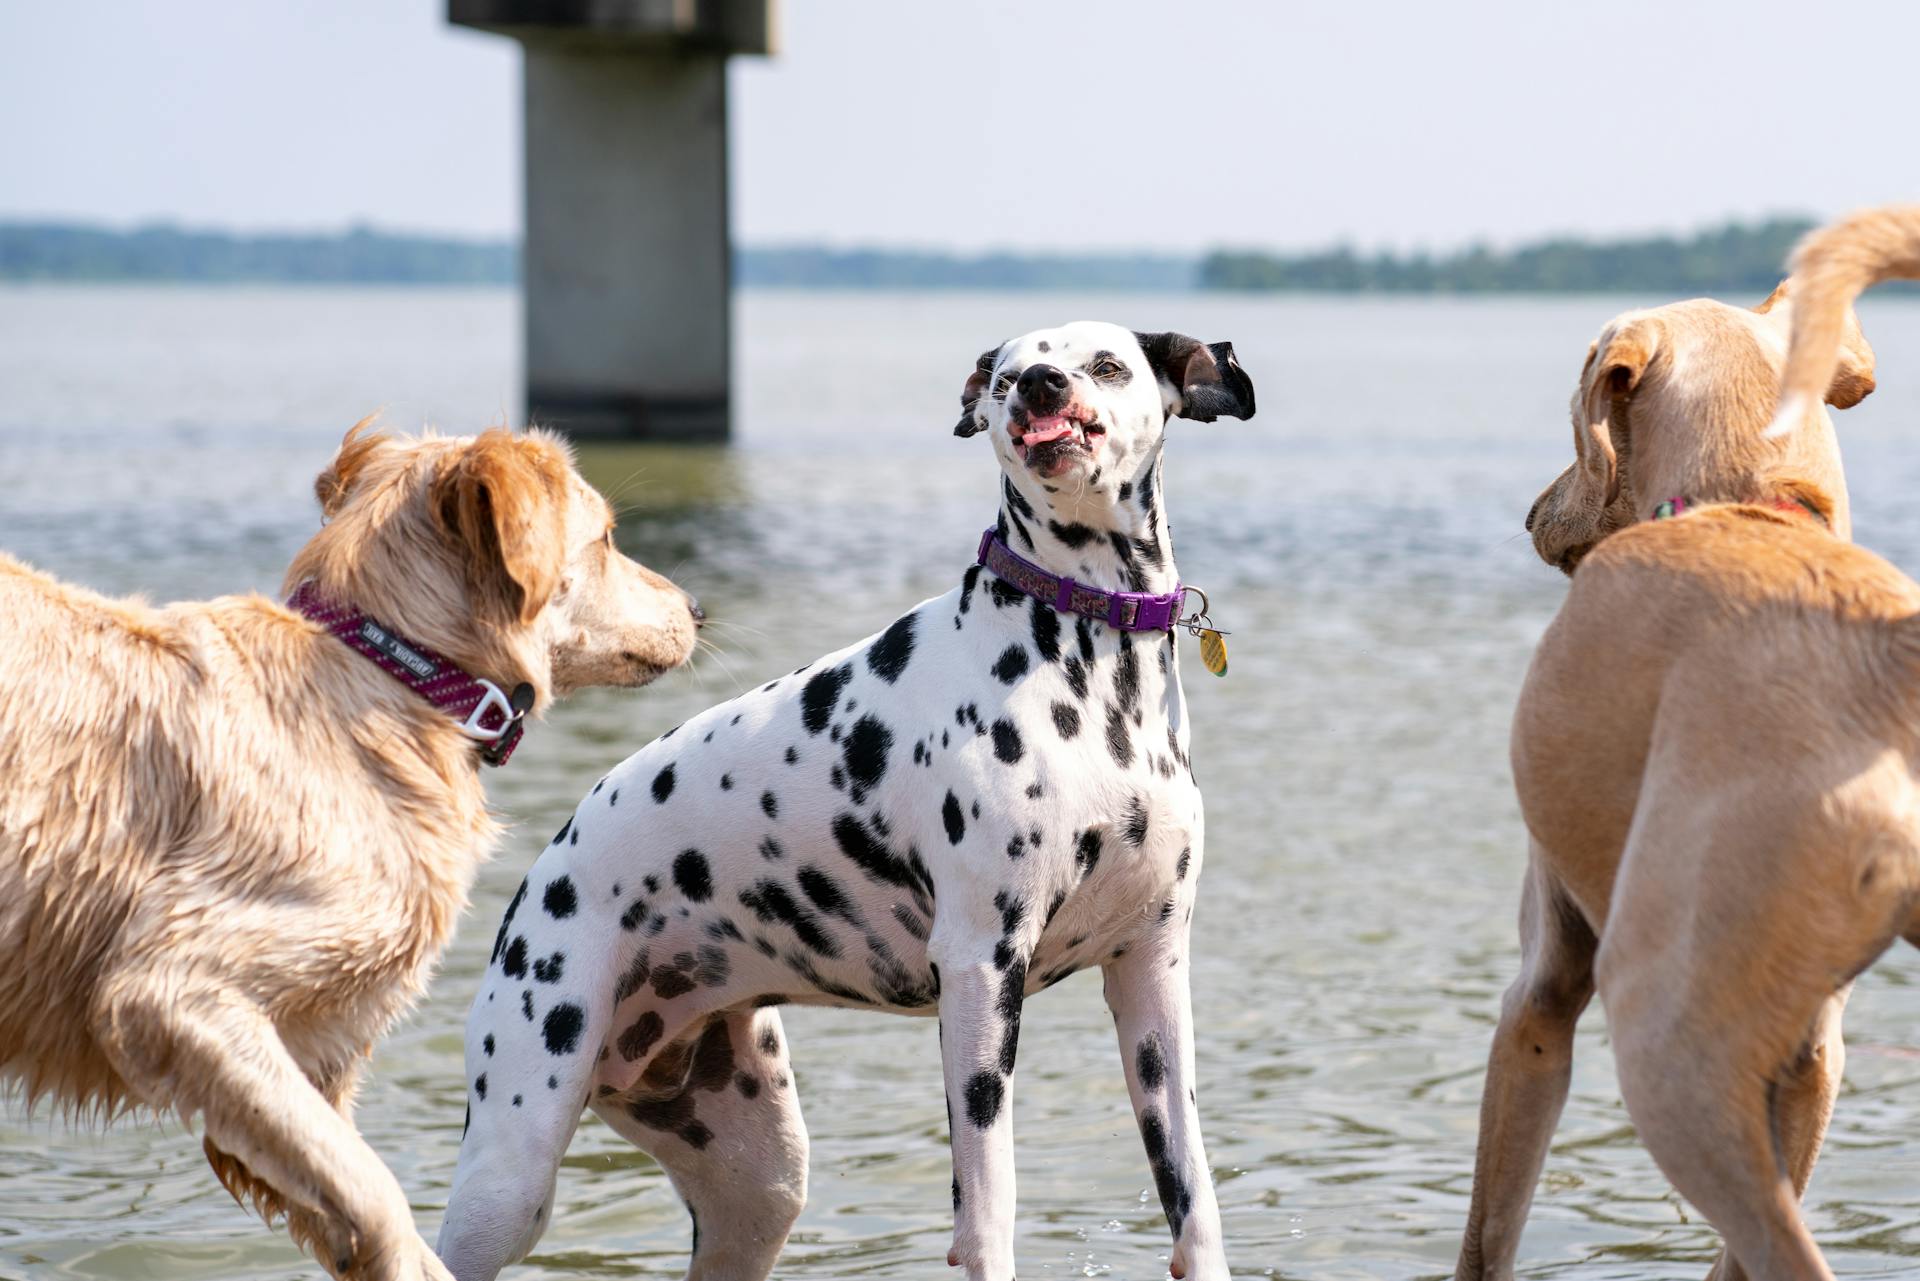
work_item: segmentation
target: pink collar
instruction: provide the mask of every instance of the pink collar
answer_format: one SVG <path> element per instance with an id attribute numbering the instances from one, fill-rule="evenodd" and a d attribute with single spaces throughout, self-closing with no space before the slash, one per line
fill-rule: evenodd
<path id="1" fill-rule="evenodd" d="M 416 692 L 431 705 L 453 717 L 462 733 L 481 744 L 481 759 L 499 767 L 509 759 L 523 732 L 525 715 L 536 697 L 532 685 L 522 682 L 508 695 L 492 682 L 471 675 L 431 649 L 400 637 L 395 631 L 351 607 L 322 601 L 311 582 L 306 582 L 287 599 L 287 607 L 320 624 L 329 633 Z"/>

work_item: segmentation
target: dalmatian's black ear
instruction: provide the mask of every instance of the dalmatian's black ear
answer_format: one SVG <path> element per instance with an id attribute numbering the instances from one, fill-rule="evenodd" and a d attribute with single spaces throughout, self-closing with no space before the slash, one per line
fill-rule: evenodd
<path id="1" fill-rule="evenodd" d="M 1247 420 L 1255 414 L 1255 396 L 1252 382 L 1238 363 L 1231 342 L 1204 343 L 1180 333 L 1136 333 L 1136 337 L 1168 399 L 1168 414 L 1208 423 L 1222 416 Z"/>
<path id="2" fill-rule="evenodd" d="M 985 430 L 987 426 L 985 415 L 977 412 L 978 403 L 988 390 L 1003 343 L 982 353 L 977 359 L 974 369 L 964 384 L 961 399 L 963 412 L 954 429 L 954 434 L 959 437 L 969 437 Z"/>

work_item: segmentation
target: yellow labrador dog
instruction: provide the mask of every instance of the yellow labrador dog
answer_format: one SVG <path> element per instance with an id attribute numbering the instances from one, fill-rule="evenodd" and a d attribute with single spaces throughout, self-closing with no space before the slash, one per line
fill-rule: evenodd
<path id="1" fill-rule="evenodd" d="M 1538 500 L 1528 522 L 1541 556 L 1575 573 L 1566 603 L 1540 644 L 1516 710 L 1511 763 L 1531 845 L 1521 909 L 1522 973 L 1506 995 L 1488 1066 L 1470 1216 L 1456 1276 L 1510 1278 L 1525 1217 L 1569 1083 L 1575 1021 L 1596 989 L 1606 1006 L 1623 1096 L 1639 1134 L 1673 1184 L 1720 1230 L 1727 1244 L 1714 1275 L 1768 1281 L 1831 1276 L 1797 1213 L 1841 1080 L 1840 1014 L 1852 979 L 1899 937 L 1920 943 L 1920 585 L 1848 542 L 1847 498 L 1830 422 L 1819 401 L 1846 407 L 1873 389 L 1873 358 L 1850 307 L 1861 288 L 1890 274 L 1920 275 L 1920 208 L 1862 216 L 1813 235 L 1800 250 L 1790 285 L 1755 314 L 1701 301 L 1626 315 L 1609 326 L 1590 354 L 1573 404 L 1577 461 Z M 1785 366 L 1789 431 L 1772 432 Z"/>
<path id="2" fill-rule="evenodd" d="M 688 596 L 614 550 L 609 505 L 577 475 L 562 445 L 537 433 L 392 439 L 360 424 L 315 486 L 327 521 L 289 569 L 290 606 L 248 595 L 156 608 L 67 586 L 0 555 L 0 941 L 0 1077 L 26 1096 L 111 1116 L 136 1105 L 203 1121 L 207 1154 L 224 1185 L 274 1215 L 337 1276 L 398 1281 L 447 1276 L 416 1233 L 401 1189 L 348 1119 L 357 1076 L 376 1038 L 420 993 L 497 833 L 478 777 L 482 760 L 504 761 L 527 714 L 581 685 L 640 685 L 687 659 L 700 615 Z"/>

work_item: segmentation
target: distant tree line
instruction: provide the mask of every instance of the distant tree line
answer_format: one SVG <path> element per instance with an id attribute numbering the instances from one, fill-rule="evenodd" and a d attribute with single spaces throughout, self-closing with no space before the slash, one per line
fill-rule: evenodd
<path id="1" fill-rule="evenodd" d="M 73 224 L 0 224 L 0 280 L 242 283 L 246 282 L 440 284 L 503 284 L 517 279 L 517 253 L 511 245 L 396 234 L 360 228 L 333 235 L 240 235 L 157 225 L 122 231 Z"/>
<path id="2" fill-rule="evenodd" d="M 1598 241 L 1561 237 L 1509 250 L 1476 247 L 1449 254 L 1363 253 L 1345 248 L 1294 254 L 1224 249 L 1199 257 L 1141 254 L 954 253 L 798 246 L 738 249 L 735 254 L 735 283 L 762 288 L 1187 291 L 1191 290 L 1437 293 L 1621 291 L 1660 295 L 1707 293 L 1763 296 L 1779 281 L 1790 247 L 1813 224 L 1807 219 L 1780 218 L 1756 224 L 1734 223 L 1689 235 Z M 57 223 L 0 223 L 0 280 L 242 283 L 439 284 L 504 285 L 518 280 L 518 249 L 510 243 L 402 235 L 360 227 L 335 235 L 243 235 L 157 225 L 126 231 Z"/>
<path id="3" fill-rule="evenodd" d="M 1071 255 L 1003 252 L 968 255 L 923 251 L 802 247 L 743 249 L 735 257 L 737 284 L 773 288 L 1182 291 L 1196 288 L 1197 261 L 1193 257 L 1122 254 Z"/>
<path id="4" fill-rule="evenodd" d="M 1344 247 L 1303 255 L 1279 255 L 1258 251 L 1214 251 L 1199 263 L 1199 287 L 1220 290 L 1437 293 L 1498 292 L 1542 292 L 1565 293 L 1622 291 L 1660 293 L 1719 292 L 1766 295 L 1780 281 L 1792 245 L 1815 224 L 1810 219 L 1780 218 L 1752 225 L 1733 223 L 1684 237 L 1656 236 L 1605 242 L 1561 237 L 1501 252 L 1481 246 L 1446 255 L 1373 253 L 1365 255 Z"/>

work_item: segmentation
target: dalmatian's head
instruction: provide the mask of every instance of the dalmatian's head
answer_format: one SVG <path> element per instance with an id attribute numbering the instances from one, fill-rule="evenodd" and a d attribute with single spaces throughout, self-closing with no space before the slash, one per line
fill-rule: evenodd
<path id="1" fill-rule="evenodd" d="M 1167 420 L 1175 416 L 1206 422 L 1221 416 L 1249 419 L 1256 409 L 1252 383 L 1235 358 L 1231 342 L 1205 343 L 1178 333 L 1141 333 L 1114 324 L 1080 321 L 1011 339 L 982 354 L 963 388 L 961 416 L 954 433 L 964 437 L 987 431 L 1006 475 L 1031 500 L 1057 508 L 1061 494 L 1079 506 L 1099 505 L 1150 467 L 1158 455 Z"/>

